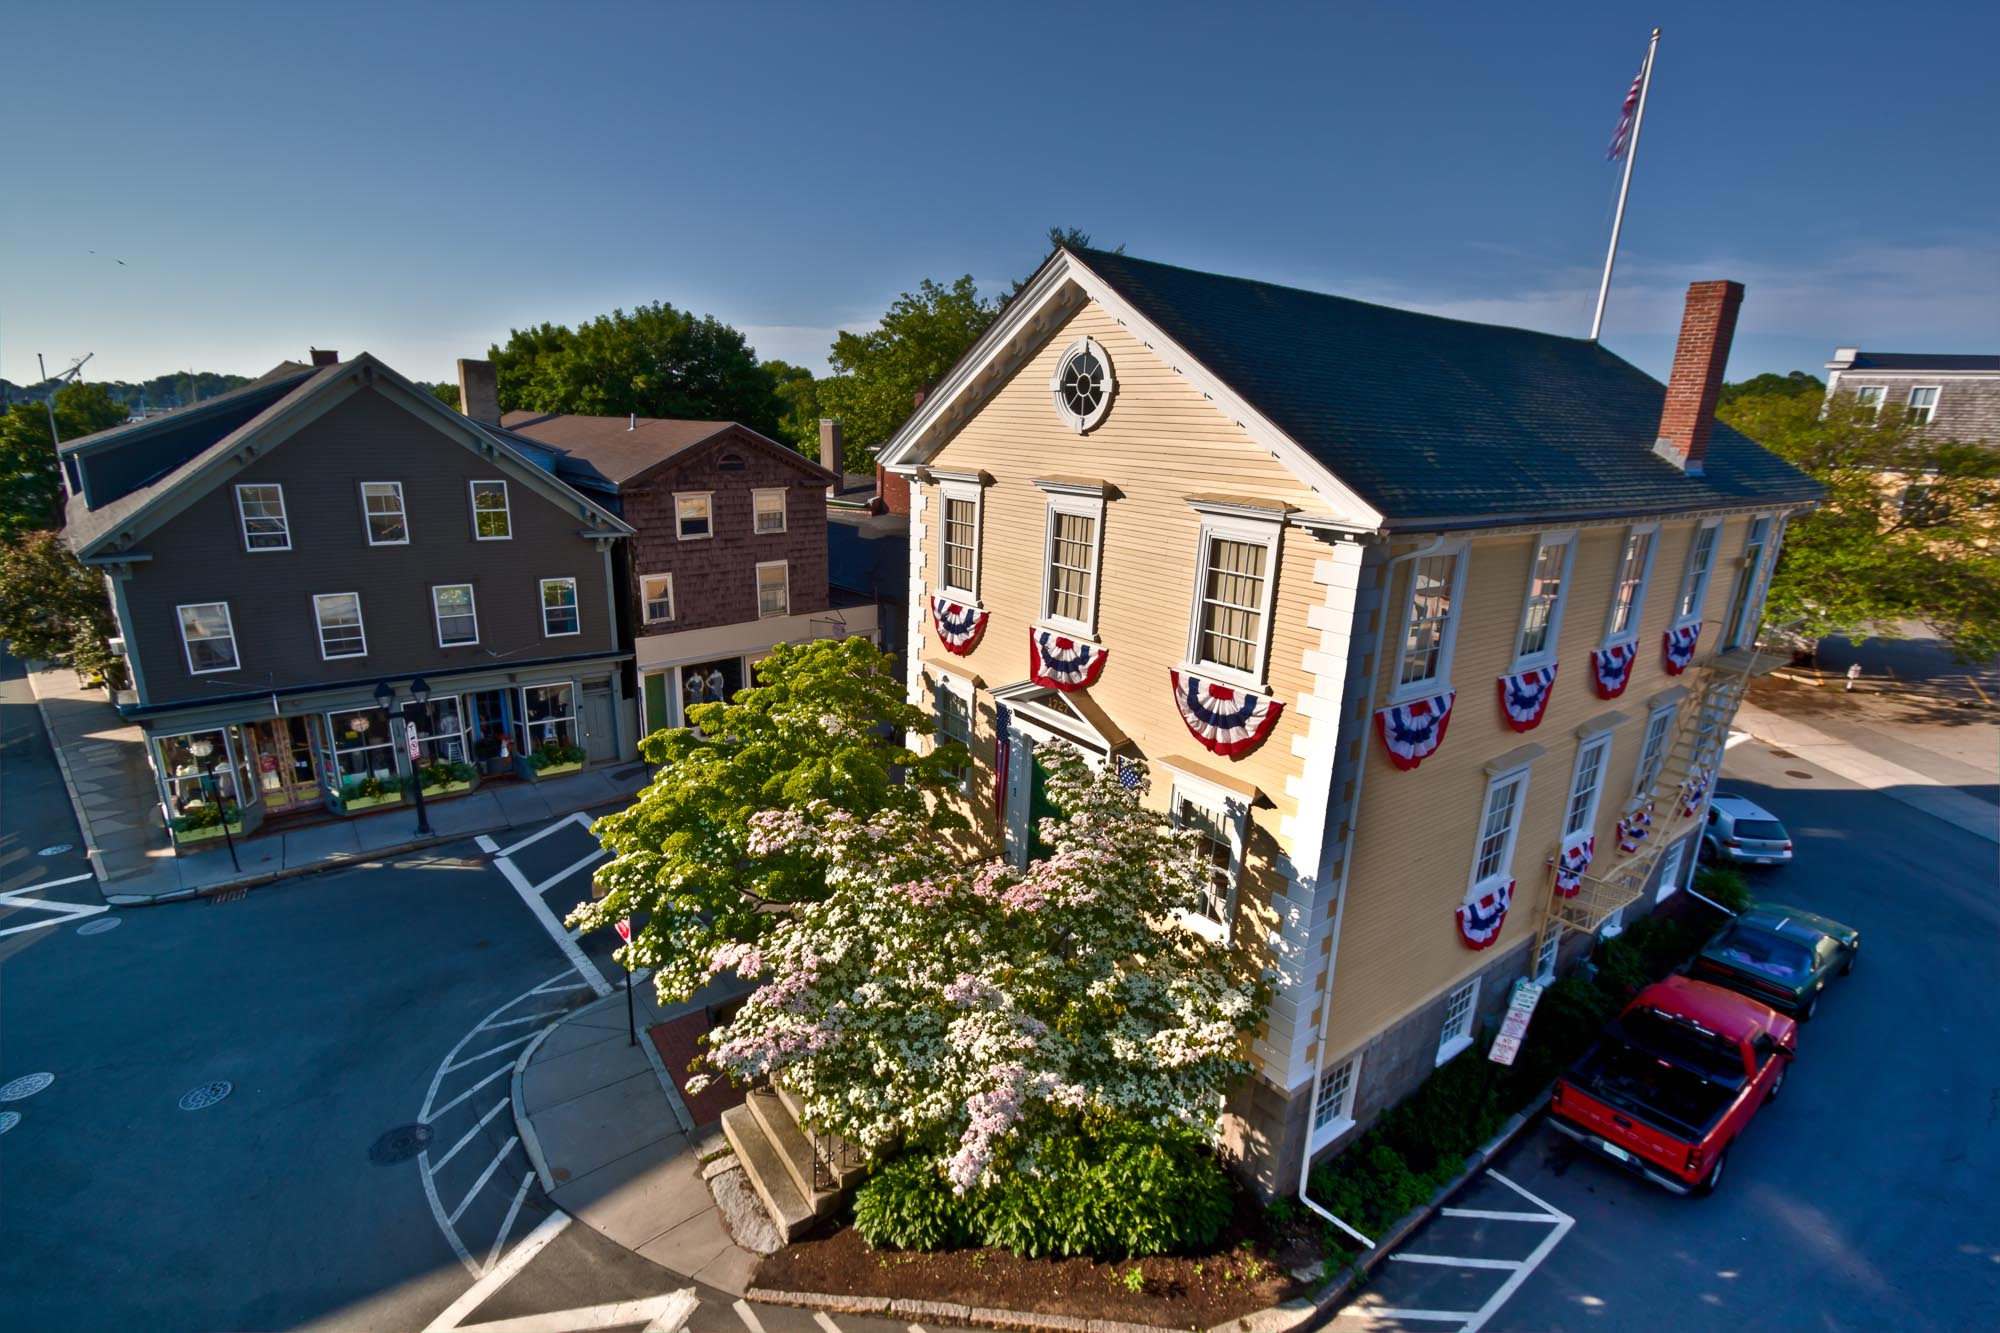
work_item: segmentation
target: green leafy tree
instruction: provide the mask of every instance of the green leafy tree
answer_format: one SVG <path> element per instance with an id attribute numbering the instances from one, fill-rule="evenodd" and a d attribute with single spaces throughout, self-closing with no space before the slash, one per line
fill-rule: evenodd
<path id="1" fill-rule="evenodd" d="M 454 410 L 461 410 L 460 393 L 457 384 L 447 383 L 424 384 L 420 382 L 417 387 L 427 390 L 432 396 Z"/>
<path id="2" fill-rule="evenodd" d="M 1802 371 L 1793 371 L 1784 375 L 1768 372 L 1745 381 L 1723 384 L 1718 399 L 1719 404 L 1727 405 L 1744 398 L 1791 397 L 1807 397 L 1817 402 L 1824 395 L 1825 385 L 1816 377 Z"/>
<path id="3" fill-rule="evenodd" d="M 11 546 L 27 533 L 56 528 L 61 522 L 61 490 L 56 451 L 50 435 L 48 405 L 41 401 L 14 402 L 0 418 L 0 542 Z M 127 418 L 127 410 L 98 384 L 72 383 L 57 391 L 53 400 L 56 422 L 64 442 L 119 424 Z"/>
<path id="4" fill-rule="evenodd" d="M 809 369 L 777 360 L 762 363 L 773 379 L 775 392 L 782 406 L 783 415 L 778 434 L 774 437 L 788 444 L 801 453 L 818 459 L 818 424 L 821 414 L 818 397 L 818 383 Z"/>
<path id="5" fill-rule="evenodd" d="M 812 854 L 753 856 L 754 820 L 762 813 L 815 806 L 866 821 L 890 810 L 922 817 L 936 833 L 965 828 L 965 820 L 931 798 L 968 759 L 963 746 L 950 741 L 921 756 L 902 744 L 906 733 L 931 734 L 930 716 L 908 702 L 896 660 L 860 637 L 779 647 L 757 666 L 758 683 L 725 702 L 690 707 L 691 728 L 657 731 L 641 743 L 642 755 L 660 771 L 631 807 L 598 820 L 593 830 L 615 858 L 596 871 L 595 884 L 606 896 L 575 908 L 569 923 L 593 930 L 629 916 L 646 919 L 620 957 L 634 967 L 652 967 L 662 1000 L 686 999 L 713 973 L 719 949 L 758 942 L 783 914 L 826 895 L 825 865 Z"/>
<path id="6" fill-rule="evenodd" d="M 829 358 L 834 376 L 817 382 L 819 414 L 842 420 L 847 470 L 861 472 L 871 469 L 874 450 L 889 439 L 913 411 L 916 392 L 936 384 L 991 323 L 999 305 L 980 297 L 969 274 L 946 286 L 926 278 L 915 292 L 905 292 L 890 306 L 877 329 L 865 333 L 841 332 L 834 341 Z"/>
<path id="7" fill-rule="evenodd" d="M 45 530 L 26 534 L 0 550 L 0 634 L 16 657 L 63 662 L 83 674 L 100 673 L 115 686 L 122 683 L 122 663 L 104 643 L 115 631 L 103 575 L 81 564 L 55 532 Z"/>
<path id="8" fill-rule="evenodd" d="M 1718 417 L 1808 473 L 1828 488 L 1820 508 L 1791 522 L 1769 596 L 1765 620 L 1776 625 L 1798 622 L 1798 632 L 1811 640 L 1833 633 L 1889 635 L 1896 620 L 1922 621 L 1964 660 L 1985 660 L 2000 652 L 2000 467 L 2000 453 L 1982 443 L 1939 439 L 1897 407 L 1878 413 L 1843 394 L 1824 400 L 1806 392 L 1739 396 L 1718 409 Z"/>
<path id="9" fill-rule="evenodd" d="M 773 376 L 759 361 L 742 333 L 710 316 L 694 316 L 662 301 L 631 310 L 615 310 L 574 328 L 550 324 L 511 331 L 508 344 L 491 348 L 502 408 L 601 415 L 734 420 L 768 435 L 779 431 L 782 408 Z"/>

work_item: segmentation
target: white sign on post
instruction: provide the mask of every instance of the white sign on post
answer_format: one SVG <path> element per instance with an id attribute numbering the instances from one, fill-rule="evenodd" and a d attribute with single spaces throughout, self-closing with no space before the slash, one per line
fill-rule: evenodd
<path id="1" fill-rule="evenodd" d="M 1499 1032 L 1489 1052 L 1489 1059 L 1509 1067 L 1515 1060 L 1544 987 L 1538 983 L 1520 978 L 1515 983 L 1508 1008 L 1502 1020 Z"/>

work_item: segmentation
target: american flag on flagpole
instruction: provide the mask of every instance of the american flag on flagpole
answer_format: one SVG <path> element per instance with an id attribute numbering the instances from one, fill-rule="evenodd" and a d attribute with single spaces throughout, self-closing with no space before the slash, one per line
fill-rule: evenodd
<path id="1" fill-rule="evenodd" d="M 1640 99 L 1645 72 L 1643 66 L 1640 73 L 1636 76 L 1623 102 L 1619 120 L 1607 151 L 1607 161 L 1615 161 L 1622 157 L 1628 148 L 1635 112 Z"/>

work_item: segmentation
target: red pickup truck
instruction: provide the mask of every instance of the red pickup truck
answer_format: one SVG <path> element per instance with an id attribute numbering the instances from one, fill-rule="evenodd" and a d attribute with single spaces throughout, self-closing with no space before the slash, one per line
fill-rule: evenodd
<path id="1" fill-rule="evenodd" d="M 1710 1194 L 1720 1182 L 1728 1149 L 1759 1107 L 1776 1096 L 1796 1047 L 1796 1023 L 1755 1000 L 1700 981 L 1676 975 L 1645 989 L 1555 1085 L 1549 1117 L 1555 1129 L 1677 1194 Z"/>

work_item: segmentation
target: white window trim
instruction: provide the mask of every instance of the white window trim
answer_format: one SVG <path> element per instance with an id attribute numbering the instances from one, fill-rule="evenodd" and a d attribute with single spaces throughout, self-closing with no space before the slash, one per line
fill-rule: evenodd
<path id="1" fill-rule="evenodd" d="M 762 561 L 756 564 L 753 582 L 757 608 L 757 619 L 779 618 L 790 615 L 788 560 Z M 777 613 L 765 613 L 762 605 L 763 571 L 774 568 L 785 571 L 785 610 Z"/>
<path id="2" fill-rule="evenodd" d="M 945 671 L 933 669 L 930 674 L 938 690 L 956 696 L 963 704 L 966 711 L 967 733 L 965 742 L 968 758 L 957 789 L 962 794 L 970 793 L 974 767 L 970 754 L 976 732 L 975 689 L 970 681 Z M 942 710 L 938 710 L 936 720 L 938 725 L 931 742 L 933 752 L 943 740 L 951 739 L 944 730 Z"/>
<path id="3" fill-rule="evenodd" d="M 364 535 L 369 546 L 387 546 L 406 545 L 410 544 L 411 528 L 406 495 L 401 481 L 380 481 L 363 479 L 357 483 L 357 493 L 362 502 L 361 506 L 364 525 Z M 368 486 L 388 486 L 394 488 L 398 507 L 398 513 L 402 520 L 403 538 L 392 541 L 377 541 L 374 537 L 367 504 L 367 490 Z"/>
<path id="4" fill-rule="evenodd" d="M 1103 565 L 1105 501 L 1102 491 L 1065 490 L 1049 492 L 1045 512 L 1045 542 L 1041 576 L 1041 613 L 1038 626 L 1072 636 L 1095 641 L 1095 625 L 1103 582 Z M 1092 518 L 1094 545 L 1089 595 L 1085 620 L 1077 620 L 1054 614 L 1051 609 L 1054 597 L 1053 577 L 1054 519 L 1059 514 Z"/>
<path id="5" fill-rule="evenodd" d="M 468 481 L 468 500 L 471 510 L 474 541 L 512 541 L 511 497 L 505 478 L 475 478 Z M 479 528 L 480 511 L 477 506 L 477 487 L 497 485 L 501 488 L 502 507 L 501 511 L 508 531 L 502 536 L 487 536 L 480 533 Z"/>
<path id="6" fill-rule="evenodd" d="M 783 487 L 752 488 L 752 535 L 782 535 L 788 531 L 788 512 L 787 489 Z M 758 514 L 757 503 L 760 498 L 775 495 L 778 500 L 778 526 L 774 528 L 763 528 L 758 525 Z M 711 530 L 714 523 L 711 518 Z"/>
<path id="7" fill-rule="evenodd" d="M 1193 674 L 1258 691 L 1266 690 L 1275 588 L 1278 580 L 1282 519 L 1263 521 L 1243 517 L 1204 513 L 1201 520 L 1184 668 Z M 1265 546 L 1266 552 L 1265 573 L 1254 672 L 1246 672 L 1201 658 L 1204 595 L 1208 580 L 1212 542 L 1215 538 Z"/>
<path id="8" fill-rule="evenodd" d="M 582 619 L 580 598 L 577 579 L 573 576 L 555 576 L 539 579 L 538 584 L 538 608 L 541 615 L 544 638 L 580 636 Z M 571 592 L 570 609 L 575 613 L 577 628 L 569 631 L 552 631 L 549 627 L 549 606 L 546 601 L 546 587 L 551 584 L 568 584 Z"/>
<path id="9" fill-rule="evenodd" d="M 476 588 L 469 582 L 456 582 L 430 586 L 435 631 L 439 648 L 445 649 L 475 646 L 479 643 L 479 635 L 476 602 Z M 462 587 L 466 589 L 473 622 L 473 638 L 466 640 L 448 643 L 443 640 L 441 617 L 437 596 L 439 589 Z"/>
<path id="10" fill-rule="evenodd" d="M 713 539 L 716 527 L 712 491 L 671 493 L 674 509 L 675 524 L 677 540 L 684 541 Z M 690 536 L 683 529 L 683 519 L 680 509 L 683 499 L 699 499 L 703 502 L 709 531 Z"/>
<path id="11" fill-rule="evenodd" d="M 1661 525 L 1657 522 L 1632 525 L 1625 530 L 1625 538 L 1619 548 L 1610 604 L 1607 610 L 1602 646 L 1607 648 L 1636 641 L 1640 633 L 1644 611 L 1661 542 Z M 1614 630 L 1617 612 L 1617 579 L 1622 572 L 1625 548 L 1635 536 L 1642 533 L 1650 537 L 1633 599 L 1631 615 L 1624 630 Z"/>
<path id="12" fill-rule="evenodd" d="M 1451 680 L 1456 637 L 1463 618 L 1463 595 L 1469 558 L 1469 545 L 1465 540 L 1446 544 L 1423 558 L 1455 557 L 1452 587 L 1450 597 L 1451 609 L 1439 649 L 1438 669 L 1433 676 L 1422 681 L 1405 684 L 1400 681 L 1401 668 L 1407 649 L 1407 636 L 1413 618 L 1417 558 L 1410 561 L 1398 624 L 1387 666 L 1389 673 L 1387 704 L 1396 705 L 1443 694 L 1452 690 Z"/>
<path id="13" fill-rule="evenodd" d="M 319 638 L 322 660 L 329 661 L 366 657 L 367 651 L 365 621 L 358 592 L 337 592 L 328 594 L 313 594 L 313 601 L 316 629 Z M 321 599 L 330 597 L 353 597 L 356 615 L 356 629 L 361 636 L 362 646 L 358 652 L 335 654 L 327 654 L 325 634 L 326 628 L 321 609 Z"/>
<path id="14" fill-rule="evenodd" d="M 1490 777 L 1479 804 L 1472 859 L 1465 902 L 1471 902 L 1515 877 L 1512 870 L 1527 799 L 1531 765 L 1521 764 Z M 1480 849 L 1485 839 L 1485 822 L 1495 793 L 1503 787 L 1518 782 L 1519 787 L 1514 800 L 1512 818 L 1507 831 L 1498 869 L 1484 879 L 1478 878 Z"/>
<path id="15" fill-rule="evenodd" d="M 1673 741 L 1671 720 L 1660 734 L 1660 767 L 1650 779 L 1646 772 L 1654 723 L 1663 716 L 1672 717 L 1678 712 L 1679 699 L 1649 710 L 1646 726 L 1640 737 L 1640 749 L 1635 770 L 1632 797 L 1636 799 L 1644 797 L 1664 769 L 1665 760 L 1670 753 Z"/>
<path id="16" fill-rule="evenodd" d="M 1554 982 L 1560 962 L 1562 934 L 1561 928 L 1547 930 L 1543 939 L 1537 943 L 1535 955 L 1532 964 L 1533 979 L 1544 985 Z"/>
<path id="17" fill-rule="evenodd" d="M 1350 1131 L 1356 1124 L 1353 1114 L 1363 1063 L 1363 1052 L 1356 1052 L 1345 1059 L 1322 1069 L 1319 1080 L 1312 1085 L 1308 1108 L 1309 1152 L 1316 1152 Z M 1347 1084 L 1337 1113 L 1323 1126 L 1317 1123 L 1319 1094 L 1326 1081 L 1343 1069 L 1349 1069 Z"/>
<path id="18" fill-rule="evenodd" d="M 677 619 L 677 602 L 675 597 L 674 576 L 671 572 L 639 575 L 639 582 L 641 620 L 643 624 L 669 623 Z M 667 616 L 657 617 L 650 615 L 647 608 L 652 599 L 647 596 L 646 590 L 648 581 L 664 579 L 668 612 Z"/>
<path id="19" fill-rule="evenodd" d="M 1757 514 L 1752 517 L 1745 531 L 1742 549 L 1737 558 L 1738 573 L 1726 602 L 1717 642 L 1724 651 L 1746 646 L 1744 642 L 1728 642 L 1733 627 L 1730 622 L 1741 593 L 1744 607 L 1743 628 L 1748 644 L 1754 644 L 1761 621 L 1763 591 L 1760 585 L 1764 570 L 1772 566 L 1771 554 L 1778 529 L 1778 517 L 1774 514 Z M 1757 528 L 1764 524 L 1764 535 L 1755 560 L 1750 559 L 1752 547 L 1757 544 Z"/>
<path id="20" fill-rule="evenodd" d="M 1479 996 L 1482 978 L 1476 975 L 1446 992 L 1446 1012 L 1448 1017 L 1455 996 L 1462 991 L 1469 991 L 1465 1015 L 1465 1031 L 1460 1035 L 1447 1038 L 1442 1030 L 1434 1065 L 1441 1066 L 1472 1046 L 1477 1027 Z"/>
<path id="21" fill-rule="evenodd" d="M 1231 943 L 1236 908 L 1241 885 L 1247 829 L 1248 805 L 1240 795 L 1234 795 L 1221 787 L 1181 773 L 1175 773 L 1169 791 L 1169 818 L 1174 827 L 1180 827 L 1180 807 L 1183 800 L 1204 808 L 1215 817 L 1228 834 L 1231 858 L 1228 870 L 1229 884 L 1223 908 L 1223 921 L 1216 922 L 1189 911 L 1178 912 L 1178 921 L 1196 933 L 1224 945 Z"/>
<path id="22" fill-rule="evenodd" d="M 1075 340 L 1060 354 L 1051 373 L 1050 390 L 1056 412 L 1075 433 L 1084 434 L 1101 422 L 1108 410 L 1116 391 L 1115 373 L 1111 359 L 1103 347 L 1092 338 L 1084 337 Z M 1095 409 L 1087 415 L 1079 416 L 1072 412 L 1061 396 L 1062 372 L 1073 357 L 1086 351 L 1095 357 L 1104 372 L 1104 393 Z"/>
<path id="23" fill-rule="evenodd" d="M 1661 858 L 1661 873 L 1656 890 L 1655 903 L 1662 903 L 1682 889 L 1681 880 L 1686 872 L 1686 854 L 1690 839 L 1683 838 L 1664 851 Z M 1671 865 L 1667 864 L 1671 857 Z"/>
<path id="24" fill-rule="evenodd" d="M 1564 841 L 1574 836 L 1595 834 L 1615 736 L 1615 732 L 1607 731 L 1586 738 L 1579 744 L 1562 810 L 1563 826 L 1561 836 Z M 1569 829 L 1568 824 L 1569 811 L 1574 802 L 1578 780 L 1584 771 L 1584 761 L 1593 749 L 1602 751 L 1597 765 L 1595 782 L 1588 802 L 1586 819 L 1581 829 Z"/>
<path id="25" fill-rule="evenodd" d="M 1861 385 L 1856 387 L 1855 398 L 1857 405 L 1862 404 L 1861 394 L 1871 389 L 1875 391 L 1877 396 L 1873 401 L 1873 411 L 1878 418 L 1887 400 L 1887 385 Z"/>
<path id="26" fill-rule="evenodd" d="M 938 585 L 942 594 L 951 600 L 979 608 L 977 585 L 981 575 L 981 530 L 983 522 L 983 484 L 976 480 L 941 480 L 939 484 L 940 501 L 938 521 Z M 971 578 L 974 588 L 957 588 L 949 580 L 949 563 L 945 546 L 947 501 L 969 502 L 973 505 Z"/>
<path id="27" fill-rule="evenodd" d="M 1509 674 L 1516 674 L 1546 666 L 1558 659 L 1562 621 L 1571 589 L 1578 533 L 1574 529 L 1540 533 L 1531 556 L 1527 585 L 1524 589 L 1522 608 L 1515 632 L 1513 661 Z M 1565 548 L 1556 597 L 1550 609 L 1546 645 L 1541 651 L 1524 655 L 1520 651 L 1522 639 L 1526 632 L 1528 615 L 1533 603 L 1534 576 L 1544 548 L 1561 543 Z"/>
<path id="28" fill-rule="evenodd" d="M 1680 628 L 1704 619 L 1705 605 L 1710 591 L 1720 539 L 1721 518 L 1701 520 L 1690 532 L 1686 561 L 1675 607 L 1676 614 L 1672 621 L 1672 628 Z M 1715 536 L 1710 546 L 1707 567 L 1699 572 L 1699 587 L 1697 593 L 1696 584 L 1697 570 L 1692 560 L 1703 530 L 1715 530 Z M 1681 605 L 1690 605 L 1691 609 L 1686 615 L 1680 614 Z"/>
<path id="29" fill-rule="evenodd" d="M 180 604 L 176 606 L 176 625 L 183 642 L 184 654 L 190 675 L 227 673 L 242 670 L 240 650 L 234 634 L 233 615 L 228 601 Z M 223 609 L 225 621 L 228 627 L 232 664 L 225 667 L 197 668 L 193 665 L 191 645 L 187 639 L 186 626 L 180 614 L 186 609 L 206 607 L 219 606 Z"/>
<path id="30" fill-rule="evenodd" d="M 1917 384 L 1910 387 L 1905 397 L 1905 411 L 1909 413 L 1914 407 L 1914 399 L 1916 394 L 1927 391 L 1931 392 L 1934 396 L 1928 410 L 1928 415 L 1921 424 L 1928 425 L 1935 424 L 1942 401 L 1942 384 Z"/>
<path id="31" fill-rule="evenodd" d="M 238 483 L 233 487 L 246 554 L 256 554 L 286 552 L 292 549 L 289 522 L 289 514 L 281 483 Z M 265 488 L 276 490 L 278 497 L 278 517 L 283 526 L 285 540 L 282 546 L 255 547 L 251 544 L 248 526 L 248 516 L 244 509 L 244 490 Z"/>

